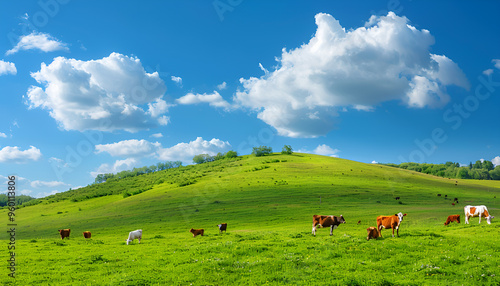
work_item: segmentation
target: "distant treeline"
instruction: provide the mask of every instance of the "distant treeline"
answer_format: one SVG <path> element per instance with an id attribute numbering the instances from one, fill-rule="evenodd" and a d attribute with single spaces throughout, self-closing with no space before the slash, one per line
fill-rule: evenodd
<path id="1" fill-rule="evenodd" d="M 460 166 L 460 163 L 448 162 L 441 164 L 413 163 L 413 162 L 397 164 L 383 164 L 385 165 L 419 172 L 447 178 L 469 179 L 488 180 L 500 180 L 500 165 L 494 166 L 491 161 L 482 161 L 478 160 L 473 165 L 472 161 L 468 166 Z"/>
<path id="2" fill-rule="evenodd" d="M 206 163 L 207 162 L 211 162 L 224 159 L 236 158 L 238 155 L 236 151 L 231 151 L 224 153 L 220 153 L 220 152 L 216 155 L 212 156 L 208 154 L 200 154 L 193 157 L 193 163 L 198 164 Z"/>
<path id="3" fill-rule="evenodd" d="M 118 179 L 138 176 L 139 175 L 147 174 L 168 169 L 177 168 L 182 166 L 182 161 L 168 161 L 166 162 L 160 162 L 155 165 L 149 166 L 150 167 L 145 166 L 140 168 L 135 168 L 132 170 L 127 170 L 119 172 L 116 174 L 109 173 L 105 174 L 101 174 L 97 175 L 95 179 L 95 183 L 102 183 L 107 181 L 110 179 Z"/>
<path id="4" fill-rule="evenodd" d="M 16 205 L 17 206 L 19 206 L 31 200 L 34 200 L 35 198 L 25 195 L 16 195 L 15 199 Z M 0 207 L 3 207 L 8 205 L 8 196 L 5 194 L 0 194 Z"/>

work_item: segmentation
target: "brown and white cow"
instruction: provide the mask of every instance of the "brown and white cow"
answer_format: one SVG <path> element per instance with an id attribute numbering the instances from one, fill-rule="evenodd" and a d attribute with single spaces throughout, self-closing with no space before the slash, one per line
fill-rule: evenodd
<path id="1" fill-rule="evenodd" d="M 220 233 L 222 233 L 222 231 L 226 231 L 227 233 L 227 223 L 222 223 L 218 225 L 217 225 L 219 229 Z"/>
<path id="2" fill-rule="evenodd" d="M 204 229 L 195 229 L 191 228 L 190 231 L 193 235 L 194 238 L 196 236 L 199 235 L 203 236 L 204 234 Z"/>
<path id="3" fill-rule="evenodd" d="M 402 214 L 401 212 L 392 216 L 381 216 L 377 217 L 377 228 L 380 234 L 380 237 L 382 237 L 381 230 L 383 228 L 392 228 L 392 237 L 394 237 L 394 231 L 396 228 L 398 238 L 399 236 L 399 228 L 400 224 L 403 220 L 403 217 L 407 215 L 408 214 Z"/>
<path id="4" fill-rule="evenodd" d="M 58 230 L 60 234 L 62 241 L 65 237 L 69 238 L 70 234 L 70 229 L 60 229 L 62 230 Z"/>
<path id="5" fill-rule="evenodd" d="M 85 231 L 84 230 L 83 235 L 85 239 L 90 239 L 91 237 L 91 232 L 89 231 Z"/>
<path id="6" fill-rule="evenodd" d="M 376 239 L 377 238 L 380 236 L 380 233 L 376 227 L 371 227 L 367 228 L 367 240 L 368 240 L 372 238 Z"/>
<path id="7" fill-rule="evenodd" d="M 447 221 L 443 224 L 446 225 L 447 225 L 452 222 L 457 221 L 455 222 L 460 223 L 460 215 L 450 215 L 449 217 L 448 215 Z"/>
<path id="8" fill-rule="evenodd" d="M 323 215 L 313 215 L 313 218 L 312 233 L 315 237 L 316 233 L 316 228 L 317 226 L 322 227 L 330 227 L 330 236 L 334 235 L 333 234 L 333 229 L 337 228 L 341 223 L 346 223 L 346 222 L 341 214 L 340 217 L 339 217 L 332 215 L 327 216 Z"/>
<path id="9" fill-rule="evenodd" d="M 491 220 L 495 217 L 490 215 L 486 207 L 487 206 L 482 205 L 478 206 L 472 206 L 468 205 L 464 207 L 465 217 L 465 224 L 469 224 L 469 218 L 472 217 L 479 217 L 479 225 L 481 222 L 481 217 L 483 217 L 487 219 L 487 223 L 491 225 Z"/>

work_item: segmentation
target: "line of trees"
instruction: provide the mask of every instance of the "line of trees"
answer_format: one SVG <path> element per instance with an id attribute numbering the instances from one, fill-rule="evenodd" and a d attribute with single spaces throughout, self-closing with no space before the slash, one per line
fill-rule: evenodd
<path id="1" fill-rule="evenodd" d="M 220 153 L 220 152 L 216 155 L 212 156 L 208 154 L 200 154 L 193 157 L 193 163 L 198 164 L 215 161 L 228 158 L 236 158 L 238 155 L 236 151 L 231 151 L 224 153 Z"/>
<path id="2" fill-rule="evenodd" d="M 468 166 L 460 166 L 460 163 L 448 162 L 441 164 L 413 163 L 413 162 L 397 164 L 385 164 L 390 166 L 424 173 L 449 178 L 469 179 L 488 180 L 500 180 L 500 165 L 495 167 L 491 161 L 485 161 L 478 160 L 473 165 L 472 161 Z"/>
<path id="3" fill-rule="evenodd" d="M 160 162 L 155 165 L 148 166 L 150 167 L 145 166 L 141 168 L 135 168 L 131 170 L 127 170 L 119 172 L 116 174 L 111 173 L 101 174 L 97 175 L 95 179 L 95 183 L 102 183 L 108 181 L 106 180 L 117 178 L 117 179 L 130 177 L 134 177 L 139 175 L 151 173 L 163 170 L 181 167 L 183 162 L 179 161 L 168 161 L 166 162 Z"/>
<path id="4" fill-rule="evenodd" d="M 34 200 L 35 198 L 25 195 L 16 195 L 15 199 L 16 205 L 17 206 L 19 206 L 31 200 Z M 5 194 L 0 194 L 0 207 L 3 207 L 8 205 L 9 199 L 8 201 L 8 196 Z"/>

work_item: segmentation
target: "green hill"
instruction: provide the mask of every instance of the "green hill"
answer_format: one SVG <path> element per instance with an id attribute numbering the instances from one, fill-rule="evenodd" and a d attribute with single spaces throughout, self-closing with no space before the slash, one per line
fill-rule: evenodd
<path id="1" fill-rule="evenodd" d="M 470 225 L 464 225 L 463 206 L 485 204 L 493 215 L 499 215 L 500 182 L 448 179 L 390 167 L 308 154 L 274 155 L 263 157 L 246 156 L 161 171 L 130 178 L 115 180 L 71 191 L 42 200 L 39 204 L 16 210 L 17 275 L 16 282 L 23 284 L 52 283 L 74 283 L 106 285 L 249 284 L 292 284 L 315 285 L 334 284 L 369 285 L 457 283 L 479 284 L 488 283 L 497 284 L 500 280 L 498 229 L 500 224 L 495 220 L 488 226 L 484 218 L 479 226 L 475 217 Z M 401 237 L 391 238 L 391 230 L 382 230 L 383 239 L 366 241 L 366 227 L 375 226 L 377 215 L 391 215 L 398 212 L 407 213 L 400 230 Z M 347 223 L 334 230 L 331 238 L 327 229 L 318 229 L 316 238 L 311 235 L 312 214 L 343 215 Z M 125 245 L 128 231 L 143 229 L 142 244 Z M 461 214 L 463 223 L 443 227 L 447 215 Z M 71 228 L 71 239 L 61 241 L 57 229 Z M 192 238 L 189 228 L 205 228 L 205 236 Z M 228 233 L 219 235 L 216 225 L 222 222 L 228 223 Z M 82 231 L 91 231 L 93 238 L 87 243 L 82 236 Z M 6 210 L 0 210 L 0 216 L 7 217 Z M 453 198 L 458 198 L 459 203 L 452 206 Z M 470 267 L 468 260 L 477 263 Z"/>

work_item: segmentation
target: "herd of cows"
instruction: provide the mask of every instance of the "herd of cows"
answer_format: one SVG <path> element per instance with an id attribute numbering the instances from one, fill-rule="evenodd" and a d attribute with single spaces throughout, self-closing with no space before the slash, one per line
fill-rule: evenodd
<path id="1" fill-rule="evenodd" d="M 377 227 L 371 227 L 367 228 L 367 240 L 382 237 L 381 230 L 383 229 L 392 229 L 392 237 L 394 237 L 394 229 L 399 238 L 399 227 L 404 218 L 407 214 L 400 213 L 390 216 L 378 216 L 376 221 L 377 223 Z M 333 235 L 333 229 L 335 229 L 341 224 L 347 223 L 342 215 L 338 216 L 332 215 L 313 215 L 312 233 L 315 237 L 317 228 L 330 227 L 330 235 Z M 481 219 L 482 217 L 486 218 L 488 224 L 491 224 L 491 219 L 495 218 L 489 214 L 487 207 L 483 205 L 477 206 L 472 206 L 468 205 L 464 207 L 465 219 L 465 224 L 469 224 L 469 218 L 474 217 L 479 217 L 479 223 L 481 223 Z M 142 229 L 138 229 L 130 232 L 126 242 L 127 245 L 137 239 L 140 245 L 142 237 Z M 449 215 L 444 225 L 447 225 L 452 222 L 460 223 L 460 215 Z M 69 238 L 71 230 L 69 229 L 60 229 L 59 231 L 61 239 Z M 204 236 L 204 229 L 194 229 L 192 227 L 189 231 L 195 237 L 198 235 Z M 220 233 L 227 230 L 227 223 L 222 223 L 217 225 Z M 83 235 L 85 239 L 91 239 L 91 231 L 84 231 Z"/>

